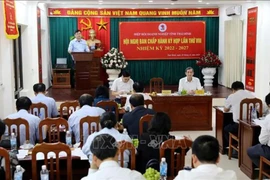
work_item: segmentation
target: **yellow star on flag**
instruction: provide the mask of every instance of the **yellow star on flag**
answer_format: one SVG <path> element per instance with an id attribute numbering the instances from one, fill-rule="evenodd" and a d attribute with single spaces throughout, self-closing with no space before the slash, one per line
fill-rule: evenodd
<path id="1" fill-rule="evenodd" d="M 108 22 L 104 22 L 103 18 L 102 18 L 101 17 L 100 22 L 97 23 L 98 27 L 99 25 L 98 30 L 104 29 L 107 30 L 106 24 L 107 26 Z"/>

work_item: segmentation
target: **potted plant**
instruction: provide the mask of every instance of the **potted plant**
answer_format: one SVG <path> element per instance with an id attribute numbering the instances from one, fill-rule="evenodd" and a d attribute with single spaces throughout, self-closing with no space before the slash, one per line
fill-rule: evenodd
<path id="1" fill-rule="evenodd" d="M 216 73 L 216 68 L 220 66 L 221 66 L 222 62 L 220 61 L 219 57 L 212 52 L 210 51 L 208 51 L 200 57 L 196 62 L 197 65 L 202 68 L 202 73 L 204 76 L 204 86 L 213 86 L 213 82 L 214 76 Z"/>
<path id="2" fill-rule="evenodd" d="M 110 86 L 111 86 L 113 81 L 117 78 L 121 70 L 122 69 L 127 68 L 125 67 L 129 64 L 125 61 L 125 58 L 123 52 L 119 52 L 118 49 L 113 47 L 111 50 L 104 55 L 101 59 L 101 61 L 102 67 L 106 69 L 106 73 L 108 74 L 109 78 L 108 78 Z"/>

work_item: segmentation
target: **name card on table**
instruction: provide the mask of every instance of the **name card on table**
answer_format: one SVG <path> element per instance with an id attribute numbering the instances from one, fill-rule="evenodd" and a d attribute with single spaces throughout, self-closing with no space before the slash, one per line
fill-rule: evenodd
<path id="1" fill-rule="evenodd" d="M 205 91 L 204 93 L 204 89 L 200 89 L 202 90 L 196 90 L 195 93 L 197 95 L 204 95 Z"/>
<path id="2" fill-rule="evenodd" d="M 162 95 L 171 95 L 171 90 L 162 90 Z"/>

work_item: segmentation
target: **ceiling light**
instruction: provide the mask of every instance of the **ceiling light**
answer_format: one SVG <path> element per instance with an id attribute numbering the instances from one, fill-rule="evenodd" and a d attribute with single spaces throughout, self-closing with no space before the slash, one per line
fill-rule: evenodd
<path id="1" fill-rule="evenodd" d="M 198 0 L 199 3 L 203 2 L 201 1 L 203 0 Z"/>
<path id="2" fill-rule="evenodd" d="M 208 2 L 205 4 L 209 5 L 211 3 Z"/>
<path id="3" fill-rule="evenodd" d="M 147 1 L 150 3 L 151 3 L 154 1 L 152 0 Z"/>
<path id="4" fill-rule="evenodd" d="M 171 5 L 174 5 L 174 3 L 171 3 Z"/>
<path id="5" fill-rule="evenodd" d="M 100 3 L 104 1 L 102 0 L 97 1 Z"/>

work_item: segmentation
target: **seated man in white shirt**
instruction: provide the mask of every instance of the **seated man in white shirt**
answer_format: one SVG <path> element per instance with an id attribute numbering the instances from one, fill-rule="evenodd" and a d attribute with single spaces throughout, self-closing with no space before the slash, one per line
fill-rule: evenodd
<path id="1" fill-rule="evenodd" d="M 55 100 L 53 98 L 45 96 L 46 88 L 45 84 L 41 83 L 37 83 L 33 86 L 34 94 L 35 92 L 35 97 L 31 99 L 32 103 L 42 103 L 46 105 L 48 110 L 48 117 L 51 118 L 56 117 L 58 116 L 58 112 Z M 45 114 L 43 114 L 39 115 L 40 118 L 43 119 L 45 118 Z M 42 112 L 41 110 L 41 113 L 44 113 L 44 111 Z"/>
<path id="2" fill-rule="evenodd" d="M 230 170 L 224 170 L 216 165 L 218 163 L 220 159 L 219 152 L 219 144 L 216 138 L 213 137 L 208 135 L 202 135 L 195 139 L 195 140 L 192 145 L 192 162 L 195 168 L 190 170 L 180 170 L 175 180 L 198 180 L 196 179 L 205 180 L 237 180 L 236 175 L 234 171 Z"/>
<path id="3" fill-rule="evenodd" d="M 82 94 L 79 99 L 80 109 L 71 114 L 71 115 L 68 120 L 69 128 L 73 133 L 74 134 L 76 143 L 79 143 L 80 141 L 80 120 L 85 117 L 88 116 L 101 116 L 105 111 L 105 110 L 99 107 L 94 107 L 92 106 L 93 102 L 94 101 L 92 96 L 88 94 Z M 84 123 L 83 126 L 83 142 L 85 143 L 88 136 L 88 124 Z"/>
<path id="4" fill-rule="evenodd" d="M 143 95 L 144 99 L 145 100 L 150 99 L 148 100 L 152 100 L 151 96 L 147 95 L 149 94 L 144 93 L 145 88 L 144 87 L 143 83 L 141 82 L 135 82 L 133 85 L 133 94 L 139 94 Z M 129 100 L 131 96 L 132 95 L 128 95 L 126 99 L 125 107 L 124 107 L 126 111 L 131 111 L 131 106 Z"/>
<path id="5" fill-rule="evenodd" d="M 179 82 L 178 92 L 181 92 L 182 90 L 186 90 L 188 94 L 195 94 L 195 90 L 199 90 L 203 88 L 202 87 L 199 79 L 195 77 L 193 77 L 194 73 L 194 71 L 192 67 L 187 67 L 185 71 L 186 77 L 180 79 Z"/>
<path id="6" fill-rule="evenodd" d="M 119 97 L 119 95 L 130 93 L 133 91 L 133 86 L 134 82 L 133 81 L 130 77 L 130 75 L 127 71 L 123 71 L 122 74 L 122 76 L 114 80 L 114 81 L 111 87 L 112 95 L 118 97 Z"/>
<path id="7" fill-rule="evenodd" d="M 116 139 L 110 135 L 108 134 L 102 134 L 95 137 L 90 147 L 90 149 L 93 154 L 93 160 L 90 167 L 88 174 L 86 177 L 82 178 L 82 180 L 103 180 L 107 179 L 114 180 L 145 180 L 145 178 L 139 172 L 125 168 L 120 167 L 118 163 L 117 164 L 119 153 L 119 151 Z"/>
<path id="8" fill-rule="evenodd" d="M 228 97 L 225 101 L 225 105 L 224 110 L 225 112 L 229 112 L 231 109 L 233 113 L 233 121 L 225 126 L 224 129 L 224 146 L 227 147 L 229 143 L 229 133 L 232 133 L 236 135 L 238 134 L 238 128 L 239 122 L 238 122 L 240 111 L 240 103 L 243 99 L 248 98 L 254 98 L 256 97 L 249 92 L 245 90 L 244 89 L 244 85 L 243 83 L 239 81 L 236 81 L 232 83 L 231 88 L 233 92 Z M 236 154 L 234 150 L 232 158 L 233 157 L 237 158 L 237 152 Z"/>
<path id="9" fill-rule="evenodd" d="M 261 131 L 259 137 L 259 141 L 260 143 L 251 147 L 250 146 L 247 150 L 247 153 L 250 158 L 255 165 L 260 168 L 259 166 L 260 164 L 260 156 L 262 156 L 269 160 L 270 160 L 270 123 L 270 115 L 267 115 L 265 118 L 264 122 L 261 126 Z"/>

